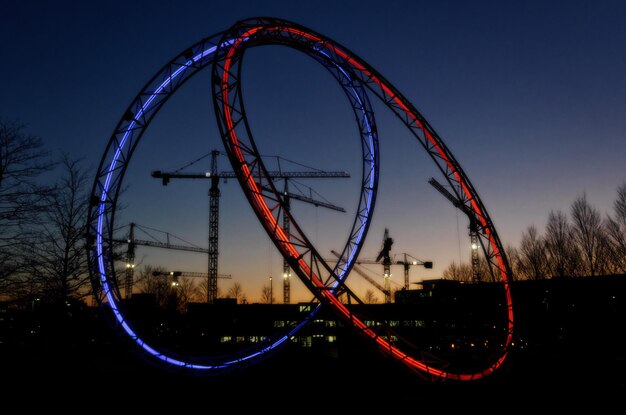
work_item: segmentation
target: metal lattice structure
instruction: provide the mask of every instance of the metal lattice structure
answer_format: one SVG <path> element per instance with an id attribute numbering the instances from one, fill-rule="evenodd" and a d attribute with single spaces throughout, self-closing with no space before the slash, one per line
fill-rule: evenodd
<path id="1" fill-rule="evenodd" d="M 291 301 L 291 270 L 288 262 L 286 258 L 283 258 L 283 303 L 288 305 Z M 290 212 L 290 199 L 288 195 L 289 190 L 288 187 L 288 180 L 284 180 L 284 188 L 283 192 L 284 208 L 286 212 Z M 288 238 L 290 233 L 289 215 L 285 214 L 283 217 L 283 228 L 286 231 Z"/>
<path id="2" fill-rule="evenodd" d="M 471 247 L 471 255 L 472 277 L 473 282 L 481 282 L 479 257 L 478 253 L 479 243 L 478 231 L 479 233 L 478 219 L 474 216 L 474 211 L 471 209 L 442 185 L 433 178 L 428 181 L 433 187 L 453 204 L 453 205 L 467 216 L 469 220 L 469 232 Z"/>
<path id="3" fill-rule="evenodd" d="M 165 242 L 154 240 L 144 240 L 135 238 L 136 228 L 140 229 L 144 228 L 132 222 L 129 225 L 128 237 L 125 239 L 113 239 L 113 242 L 119 244 L 127 244 L 125 270 L 124 293 L 124 298 L 128 300 L 132 297 L 134 281 L 135 259 L 136 250 L 137 246 L 144 246 L 148 247 L 191 252 L 204 253 L 208 253 L 208 250 L 200 247 L 189 245 L 173 244 L 169 242 L 169 233 L 165 233 L 168 235 L 168 240 Z"/>
<path id="4" fill-rule="evenodd" d="M 134 280 L 135 254 L 135 249 L 136 245 L 134 233 L 134 223 L 130 223 L 127 252 L 126 259 L 126 263 L 125 288 L 124 293 L 125 299 L 130 299 L 132 295 Z"/>
<path id="5" fill-rule="evenodd" d="M 510 269 L 501 243 L 490 217 L 469 179 L 442 140 L 414 106 L 389 82 L 368 64 L 342 45 L 309 29 L 284 20 L 269 18 L 256 18 L 237 23 L 227 31 L 199 42 L 174 59 L 155 76 L 133 102 L 116 128 L 100 164 L 93 188 L 89 217 L 89 250 L 94 287 L 99 301 L 107 304 L 121 330 L 134 341 L 147 356 L 169 366 L 204 372 L 213 372 L 246 365 L 275 350 L 316 314 L 318 307 L 306 318 L 288 329 L 269 338 L 257 347 L 239 354 L 219 357 L 175 356 L 146 343 L 126 318 L 120 300 L 111 253 L 112 232 L 117 201 L 124 174 L 138 141 L 151 120 L 166 101 L 184 82 L 201 69 L 212 64 L 213 103 L 221 135 L 232 166 L 244 193 L 267 233 L 290 267 L 316 298 L 383 352 L 409 368 L 432 379 L 475 380 L 491 374 L 505 361 L 513 336 L 513 312 L 510 288 Z M 446 362 L 429 355 L 396 336 L 392 327 L 384 327 L 384 333 L 367 325 L 364 316 L 355 313 L 339 300 L 340 294 L 357 303 L 362 301 L 346 286 L 345 281 L 355 262 L 368 229 L 375 200 L 378 177 L 378 146 L 376 129 L 367 90 L 380 99 L 401 121 L 430 156 L 458 199 L 477 219 L 478 235 L 488 264 L 500 274 L 506 325 L 500 352 L 480 370 L 457 371 Z M 363 171 L 360 196 L 353 226 L 336 266 L 329 266 L 311 243 L 286 205 L 264 164 L 252 135 L 243 104 L 241 81 L 242 58 L 247 49 L 265 45 L 284 45 L 306 54 L 326 68 L 344 90 L 356 117 L 362 146 Z M 282 225 L 285 215 L 289 222 L 289 233 Z"/>
<path id="6" fill-rule="evenodd" d="M 222 171 L 218 173 L 217 164 L 218 150 L 211 150 L 211 171 L 207 173 L 189 173 L 153 171 L 151 175 L 155 178 L 161 179 L 164 186 L 168 184 L 173 179 L 208 179 L 212 181 L 209 193 L 209 221 L 208 244 L 209 248 L 208 267 L 209 271 L 207 279 L 207 303 L 213 303 L 217 297 L 218 289 L 217 285 L 219 246 L 219 202 L 220 194 L 219 183 L 220 179 L 237 178 L 236 173 L 232 171 Z M 284 183 L 284 191 L 281 196 L 285 199 L 287 208 L 289 209 L 291 199 L 321 207 L 345 213 L 345 209 L 325 201 L 318 200 L 304 195 L 289 192 L 288 184 L 290 179 L 298 178 L 307 179 L 349 178 L 350 176 L 347 172 L 339 171 L 284 171 L 280 170 L 268 172 L 271 179 L 282 179 Z M 290 282 L 291 272 L 285 260 L 283 266 L 283 303 L 290 304 Z M 283 228 L 289 231 L 288 216 L 284 216 Z"/>
<path id="7" fill-rule="evenodd" d="M 219 181 L 220 179 L 217 173 L 217 157 L 219 152 L 215 150 L 212 152 L 211 173 L 211 187 L 209 191 L 209 214 L 208 247 L 209 251 L 208 260 L 208 272 L 207 303 L 213 303 L 217 297 L 218 285 L 217 279 L 218 273 L 218 262 L 219 248 L 218 244 L 219 238 L 219 200 L 220 196 Z"/>
<path id="8" fill-rule="evenodd" d="M 123 336 L 130 338 L 146 358 L 171 368 L 206 373 L 216 373 L 249 365 L 268 355 L 282 346 L 317 314 L 319 307 L 313 307 L 310 314 L 248 349 L 228 355 L 212 356 L 179 356 L 148 342 L 128 318 L 122 298 L 114 264 L 116 259 L 113 254 L 115 214 L 126 171 L 132 159 L 135 150 L 151 122 L 172 95 L 197 73 L 213 64 L 223 33 L 219 33 L 202 40 L 188 48 L 158 71 L 133 100 L 116 126 L 105 150 L 97 171 L 90 200 L 87 233 L 90 270 L 95 296 L 98 301 L 111 316 L 115 326 Z M 353 224 L 342 252 L 341 266 L 336 268 L 333 273 L 340 282 L 346 278 L 357 257 L 368 230 L 375 202 L 378 179 L 378 138 L 372 109 L 361 81 L 349 79 L 347 74 L 329 62 L 328 70 L 342 88 L 355 114 L 362 151 L 362 182 Z M 265 189 L 273 189 L 273 181 L 259 183 Z M 337 284 L 333 291 L 342 285 Z"/>
<path id="9" fill-rule="evenodd" d="M 259 18 L 241 22 L 225 32 L 218 48 L 212 76 L 214 106 L 225 147 L 243 190 L 261 222 L 278 249 L 302 281 L 321 302 L 331 308 L 347 323 L 353 326 L 366 338 L 374 342 L 382 352 L 391 356 L 411 369 L 424 374 L 433 379 L 473 380 L 489 375 L 503 364 L 513 337 L 513 312 L 509 281 L 511 273 L 503 248 L 492 222 L 477 193 L 459 164 L 439 136 L 409 101 L 390 83 L 364 61 L 344 47 L 330 39 L 294 23 L 272 18 Z M 362 317 L 356 315 L 339 300 L 334 287 L 343 285 L 344 280 L 339 278 L 322 258 L 301 229 L 294 217 L 290 215 L 290 234 L 286 234 L 275 212 L 287 213 L 275 187 L 271 192 L 263 192 L 251 176 L 263 176 L 266 171 L 251 132 L 242 103 L 241 80 L 241 63 L 246 49 L 262 45 L 285 45 L 309 55 L 328 68 L 336 67 L 351 80 L 358 80 L 380 99 L 390 110 L 396 114 L 431 157 L 462 203 L 472 210 L 477 219 L 485 255 L 490 265 L 499 272 L 502 282 L 507 324 L 501 353 L 483 369 L 469 372 L 456 372 L 445 363 L 426 358 L 421 351 L 407 352 L 411 345 L 404 348 L 392 342 L 393 329 L 383 335 L 369 327 Z M 344 286 L 342 290 L 355 301 L 361 301 Z"/>

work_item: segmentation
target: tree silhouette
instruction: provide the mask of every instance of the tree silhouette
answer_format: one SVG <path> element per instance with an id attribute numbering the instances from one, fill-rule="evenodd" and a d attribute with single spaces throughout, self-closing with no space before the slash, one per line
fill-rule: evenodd
<path id="1" fill-rule="evenodd" d="M 621 273 L 626 273 L 626 182 L 617 189 L 617 198 L 614 203 L 614 217 L 608 216 L 605 222 L 605 225 L 610 252 L 610 260 L 616 272 Z"/>
<path id="2" fill-rule="evenodd" d="M 586 194 L 583 194 L 572 203 L 571 212 L 574 238 L 582 254 L 584 270 L 589 275 L 594 276 L 599 273 L 603 273 L 605 266 L 604 262 L 607 258 L 606 251 L 606 241 L 604 237 L 602 223 L 599 212 L 595 208 L 591 206 L 587 200 Z"/>
<path id="3" fill-rule="evenodd" d="M 197 285 L 200 295 L 196 300 L 200 302 L 206 302 L 207 300 L 208 284 L 208 278 L 202 278 L 198 284 Z M 219 286 L 218 285 L 216 294 L 216 298 L 223 298 L 221 290 Z"/>
<path id="4" fill-rule="evenodd" d="M 191 302 L 206 299 L 198 285 L 193 278 L 178 277 L 174 277 L 168 273 L 164 267 L 147 265 L 142 267 L 136 281 L 136 285 L 141 293 L 154 295 L 156 304 L 162 308 L 170 310 L 176 310 L 180 312 L 185 312 L 188 304 Z"/>
<path id="5" fill-rule="evenodd" d="M 87 256 L 85 254 L 85 232 L 87 209 L 87 177 L 78 160 L 71 160 L 67 156 L 63 156 L 60 163 L 64 171 L 53 191 L 45 197 L 49 208 L 43 215 L 43 222 L 36 227 L 37 234 L 25 250 L 28 257 L 27 269 L 36 281 L 41 290 L 41 295 L 52 301 L 64 301 L 70 298 L 79 298 L 88 294 L 89 290 L 85 289 L 89 283 Z"/>
<path id="6" fill-rule="evenodd" d="M 271 304 L 275 303 L 275 300 L 270 286 L 265 286 L 265 284 L 262 288 L 261 297 L 261 303 L 266 304 Z"/>
<path id="7" fill-rule="evenodd" d="M 176 288 L 176 297 L 177 307 L 179 311 L 184 312 L 188 304 L 192 302 L 206 301 L 205 291 L 201 291 L 196 282 L 193 278 L 181 277 L 177 280 L 178 284 L 173 287 Z"/>
<path id="8" fill-rule="evenodd" d="M 243 304 L 247 303 L 247 296 L 244 294 L 243 289 L 240 283 L 236 282 L 228 289 L 227 298 L 232 298 L 236 299 L 237 303 L 239 303 Z"/>
<path id="9" fill-rule="evenodd" d="M 519 253 L 520 254 L 519 271 L 527 279 L 539 280 L 547 278 L 547 260 L 544 241 L 539 235 L 535 226 L 529 226 L 522 236 Z"/>
<path id="10" fill-rule="evenodd" d="M 378 299 L 374 293 L 373 290 L 369 289 L 368 289 L 365 294 L 364 300 L 366 304 L 374 304 L 378 303 Z"/>
<path id="11" fill-rule="evenodd" d="M 458 264 L 453 260 L 444 271 L 443 274 L 443 278 L 453 280 L 455 281 L 468 282 L 472 280 L 473 274 L 471 264 L 463 263 Z"/>
<path id="12" fill-rule="evenodd" d="M 560 278 L 578 275 L 580 266 L 579 254 L 574 237 L 574 232 L 565 214 L 561 210 L 550 212 L 546 226 L 545 243 L 546 252 L 548 256 L 548 267 L 550 276 Z"/>
<path id="13" fill-rule="evenodd" d="M 171 278 L 165 267 L 146 265 L 141 267 L 139 275 L 137 275 L 135 285 L 141 294 L 150 294 L 154 296 L 157 305 L 162 308 L 167 308 L 171 300 L 171 295 L 170 295 L 172 288 Z"/>
<path id="14" fill-rule="evenodd" d="M 25 271 L 25 265 L 28 263 L 24 248 L 36 233 L 32 228 L 41 221 L 41 214 L 48 208 L 47 200 L 52 188 L 39 184 L 38 179 L 53 166 L 46 152 L 42 150 L 42 143 L 40 138 L 27 134 L 25 125 L 14 120 L 0 119 L 0 299 L 5 298 L 15 299 L 21 296 L 33 295 L 36 290 L 36 285 Z"/>
<path id="15" fill-rule="evenodd" d="M 505 247 L 505 251 L 511 270 L 511 280 L 519 280 L 524 278 L 520 271 L 520 255 L 518 249 L 512 246 L 508 245 Z"/>
<path id="16" fill-rule="evenodd" d="M 609 215 L 602 221 L 599 211 L 588 203 L 585 193 L 573 202 L 570 209 L 571 219 L 563 212 L 559 210 L 549 212 L 544 236 L 542 237 L 535 226 L 529 226 L 522 235 L 519 249 L 508 245 L 505 249 L 514 279 L 538 279 L 572 277 L 586 275 L 590 276 L 626 273 L 626 182 L 617 188 L 617 196 L 613 208 L 613 215 Z M 443 272 L 443 278 L 461 281 L 472 281 L 471 265 L 452 261 Z M 498 272 L 491 267 L 484 258 L 480 258 L 479 264 L 482 281 L 487 281 L 487 276 L 490 271 L 494 271 L 492 281 L 496 280 Z"/>

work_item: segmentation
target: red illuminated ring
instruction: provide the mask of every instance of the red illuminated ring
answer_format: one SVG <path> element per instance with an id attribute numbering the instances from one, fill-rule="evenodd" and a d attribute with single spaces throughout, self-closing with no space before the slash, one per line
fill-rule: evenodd
<path id="1" fill-rule="evenodd" d="M 424 118 L 401 93 L 364 61 L 344 47 L 330 39 L 301 26 L 280 19 L 262 18 L 240 22 L 226 32 L 217 50 L 212 73 L 213 97 L 218 122 L 225 146 L 242 187 L 252 207 L 272 240 L 302 281 L 322 303 L 330 306 L 339 316 L 359 330 L 365 337 L 375 342 L 381 351 L 393 357 L 411 369 L 427 374 L 431 379 L 473 380 L 489 375 L 501 366 L 506 357 L 513 338 L 513 309 L 510 288 L 510 268 L 501 243 L 493 224 L 478 195 L 464 172 L 442 140 Z M 275 216 L 275 207 L 270 208 L 268 201 L 272 200 L 282 206 L 279 194 L 273 186 L 270 195 L 258 186 L 257 179 L 262 176 L 271 183 L 252 137 L 241 101 L 239 80 L 240 62 L 246 48 L 269 44 L 283 44 L 320 58 L 327 57 L 352 79 L 358 79 L 386 104 L 402 121 L 427 151 L 454 190 L 460 189 L 457 194 L 474 213 L 481 229 L 480 238 L 486 258 L 499 273 L 502 281 L 506 306 L 506 337 L 501 353 L 483 369 L 472 372 L 455 372 L 428 362 L 422 358 L 410 355 L 376 333 L 339 301 L 337 294 L 329 288 L 329 283 L 339 283 L 331 270 L 302 231 L 295 220 L 291 217 L 292 235 L 287 235 Z M 331 272 L 330 278 L 324 279 L 320 272 Z"/>

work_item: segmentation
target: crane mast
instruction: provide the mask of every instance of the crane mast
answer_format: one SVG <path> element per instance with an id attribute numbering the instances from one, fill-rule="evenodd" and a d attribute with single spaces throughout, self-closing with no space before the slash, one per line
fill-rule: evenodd
<path id="1" fill-rule="evenodd" d="M 428 181 L 436 190 L 449 200 L 452 204 L 469 218 L 469 232 L 471 247 L 471 255 L 472 277 L 473 282 L 480 282 L 481 278 L 480 271 L 478 251 L 479 244 L 478 229 L 478 222 L 474 212 L 459 199 L 433 178 Z"/>
<path id="2" fill-rule="evenodd" d="M 209 198 L 208 269 L 207 302 L 212 303 L 217 297 L 217 281 L 219 246 L 219 200 L 220 196 L 219 183 L 220 179 L 237 178 L 236 173 L 232 171 L 226 171 L 218 172 L 217 163 L 218 150 L 212 150 L 211 155 L 211 171 L 206 173 L 191 173 L 165 172 L 158 170 L 152 172 L 151 177 L 162 179 L 162 183 L 165 187 L 172 179 L 211 179 L 211 186 L 209 193 Z M 279 164 L 279 170 L 267 172 L 270 178 L 284 180 L 284 190 L 282 196 L 285 212 L 283 212 L 283 227 L 288 237 L 290 225 L 289 214 L 291 199 L 311 204 L 317 207 L 321 207 L 337 211 L 345 212 L 345 209 L 326 202 L 302 195 L 290 193 L 288 187 L 288 181 L 293 178 L 308 179 L 335 178 L 350 178 L 349 173 L 342 171 L 304 171 L 286 172 L 281 170 Z M 283 303 L 290 304 L 290 284 L 291 270 L 285 258 L 283 264 Z M 259 183 L 260 188 L 269 192 L 270 187 Z"/>
<path id="3" fill-rule="evenodd" d="M 391 303 L 391 288 L 390 284 L 391 270 L 391 265 L 403 265 L 404 269 L 404 289 L 409 289 L 409 270 L 412 265 L 421 265 L 428 269 L 432 268 L 433 265 L 431 261 L 422 261 L 406 253 L 403 254 L 403 260 L 393 261 L 390 252 L 394 241 L 389 235 L 389 230 L 385 228 L 382 248 L 375 260 L 357 260 L 356 264 L 380 265 L 382 260 L 383 270 L 383 281 L 384 285 L 382 287 L 355 267 L 354 268 L 356 272 L 381 291 L 385 296 L 385 303 Z M 331 251 L 335 256 L 340 257 L 335 251 Z"/>
<path id="4" fill-rule="evenodd" d="M 112 242 L 123 244 L 127 244 L 125 273 L 124 296 L 125 299 L 131 299 L 134 282 L 135 254 L 136 246 L 144 246 L 156 248 L 185 251 L 190 252 L 206 253 L 210 252 L 206 249 L 198 247 L 175 244 L 171 244 L 169 240 L 169 233 L 167 242 L 141 240 L 135 238 L 135 229 L 138 225 L 132 221 L 129 225 L 129 233 L 127 239 L 113 239 Z"/>
<path id="5" fill-rule="evenodd" d="M 385 228 L 383 241 L 383 245 L 376 259 L 376 262 L 380 262 L 382 258 L 385 295 L 385 303 L 391 303 L 391 288 L 390 284 L 391 270 L 391 259 L 390 252 L 394 241 L 389 235 L 389 230 Z"/>
<path id="6" fill-rule="evenodd" d="M 422 261 L 406 253 L 403 253 L 403 261 L 395 261 L 393 264 L 402 265 L 404 269 L 404 285 L 403 289 L 408 290 L 410 285 L 409 280 L 409 271 L 411 266 L 420 265 L 427 269 L 432 269 L 433 265 L 432 261 Z"/>
<path id="7" fill-rule="evenodd" d="M 208 278 L 208 273 L 197 272 L 183 271 L 153 271 L 152 274 L 154 276 L 171 276 L 175 281 L 179 277 L 202 278 Z M 222 279 L 232 279 L 232 274 L 217 274 L 217 278 Z"/>
<path id="8" fill-rule="evenodd" d="M 283 304 L 290 304 L 290 291 L 291 269 L 285 257 L 283 257 Z M 283 216 L 283 228 L 288 238 L 290 238 L 290 221 L 289 217 L 290 205 L 290 199 L 288 191 L 288 179 L 284 179 L 284 188 L 283 197 L 285 212 Z"/>
<path id="9" fill-rule="evenodd" d="M 385 298 L 390 297 L 390 292 L 386 289 L 374 279 L 368 275 L 355 264 L 352 269 L 359 275 L 371 284 L 381 292 L 385 295 Z M 340 258 L 340 254 L 335 250 L 331 250 L 331 253 L 338 258 Z"/>
<path id="10" fill-rule="evenodd" d="M 211 163 L 211 187 L 209 191 L 209 221 L 208 244 L 208 271 L 207 298 L 207 303 L 213 303 L 217 296 L 218 253 L 219 225 L 219 201 L 220 197 L 219 182 L 219 177 L 217 174 L 217 157 L 219 152 L 213 149 Z"/>
<path id="11" fill-rule="evenodd" d="M 128 242 L 127 253 L 126 265 L 125 280 L 125 294 L 124 292 L 125 299 L 130 299 L 132 295 L 133 283 L 134 278 L 135 256 L 135 245 L 134 230 L 135 224 L 131 223 L 130 225 Z"/>

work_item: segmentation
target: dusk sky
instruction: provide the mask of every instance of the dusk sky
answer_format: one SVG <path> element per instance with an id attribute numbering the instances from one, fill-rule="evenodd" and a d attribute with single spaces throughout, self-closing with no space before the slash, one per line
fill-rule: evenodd
<path id="1" fill-rule="evenodd" d="M 617 187 L 626 181 L 626 3 L 621 1 L 579 1 L 459 2 L 391 1 L 239 2 L 183 1 L 27 1 L 0 3 L 0 75 L 4 82 L 0 95 L 0 117 L 17 118 L 28 124 L 28 131 L 43 138 L 47 150 L 83 158 L 91 181 L 112 131 L 132 99 L 164 64 L 200 39 L 226 29 L 239 20 L 260 15 L 289 19 L 330 37 L 355 52 L 391 81 L 432 124 L 465 170 L 483 200 L 505 245 L 517 245 L 524 229 L 533 223 L 542 231 L 550 210 L 568 210 L 572 201 L 584 192 L 603 215 L 611 213 Z M 301 53 L 281 46 L 266 46 L 247 51 L 243 75 L 244 99 L 256 140 L 263 154 L 278 155 L 325 170 L 347 170 L 354 177 L 348 180 L 307 181 L 326 198 L 349 211 L 343 214 L 294 203 L 294 213 L 323 254 L 343 246 L 356 208 L 360 169 L 360 147 L 354 118 L 342 90 L 321 66 Z M 181 89 L 159 113 L 145 135 L 129 168 L 124 205 L 118 224 L 133 222 L 168 231 L 206 247 L 209 182 L 179 181 L 164 187 L 148 175 L 153 170 L 174 170 L 215 148 L 222 149 L 210 95 L 210 70 L 203 71 Z M 386 226 L 395 240 L 394 253 L 406 252 L 435 264 L 433 270 L 411 269 L 411 281 L 439 277 L 450 261 L 469 260 L 468 221 L 426 182 L 432 175 L 441 181 L 433 163 L 396 117 L 372 97 L 380 137 L 381 175 L 376 213 L 361 257 L 376 257 Z M 253 301 L 272 274 L 276 298 L 280 301 L 281 258 L 261 229 L 234 179 L 221 186 L 220 273 L 230 273 Z M 206 257 L 140 249 L 137 260 L 173 269 L 206 272 Z M 361 295 L 368 286 L 353 275 L 348 282 Z M 298 283 L 294 285 L 293 302 L 310 297 Z M 208 159 L 187 170 L 208 171 Z M 393 281 L 402 283 L 402 269 L 393 269 Z M 225 157 L 220 158 L 220 170 L 231 170 Z M 223 293 L 233 281 L 219 281 Z M 378 267 L 367 267 L 374 273 L 383 273 Z"/>

